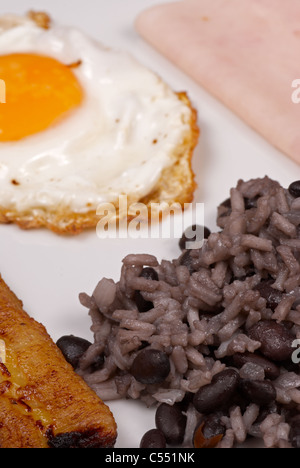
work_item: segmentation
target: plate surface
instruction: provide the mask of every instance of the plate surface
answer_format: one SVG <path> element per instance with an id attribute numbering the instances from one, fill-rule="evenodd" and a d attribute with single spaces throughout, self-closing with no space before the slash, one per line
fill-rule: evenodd
<path id="1" fill-rule="evenodd" d="M 0 14 L 11 12 L 22 14 L 31 9 L 47 11 L 59 23 L 78 27 L 110 47 L 127 50 L 143 63 L 157 73 L 176 91 L 187 91 L 199 114 L 199 123 L 202 133 L 194 158 L 194 169 L 196 173 L 198 186 L 194 202 L 205 203 L 205 225 L 215 230 L 216 206 L 228 197 L 230 188 L 236 185 L 238 179 L 248 179 L 267 175 L 286 186 L 299 177 L 299 166 L 271 146 L 183 73 L 161 56 L 139 37 L 134 28 L 134 20 L 141 10 L 159 3 L 159 0 L 83 0 L 11 0 L 9 4 L 1 3 Z M 0 227 L 0 272 L 4 279 L 22 301 L 27 312 L 36 319 L 44 324 L 55 341 L 62 335 L 72 334 L 91 339 L 90 320 L 85 309 L 79 303 L 78 294 L 83 291 L 90 294 L 101 277 L 119 279 L 122 258 L 129 253 L 153 253 L 159 260 L 176 258 L 180 253 L 177 239 L 116 239 L 100 240 L 94 230 L 73 238 L 63 238 L 44 230 L 36 231 L 22 231 L 14 225 L 6 226 Z M 146 431 L 154 427 L 154 412 L 135 401 L 121 401 L 109 403 L 119 426 L 118 447 L 131 448 L 138 447 L 141 438 Z"/>

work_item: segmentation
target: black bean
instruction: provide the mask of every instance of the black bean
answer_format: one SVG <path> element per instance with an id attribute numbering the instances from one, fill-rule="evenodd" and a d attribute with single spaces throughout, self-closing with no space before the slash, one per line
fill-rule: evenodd
<path id="1" fill-rule="evenodd" d="M 223 413 L 218 412 L 207 416 L 204 421 L 202 421 L 197 425 L 193 435 L 193 444 L 195 448 L 215 448 L 222 439 L 226 432 L 226 426 L 222 423 L 221 418 Z"/>
<path id="2" fill-rule="evenodd" d="M 199 233 L 197 239 L 197 231 L 198 231 L 202 232 L 199 230 L 203 229 L 203 238 L 206 239 L 210 236 L 211 232 L 206 226 L 203 227 L 201 226 L 194 225 L 186 229 L 182 237 L 179 242 L 179 246 L 182 251 L 186 249 L 187 249 L 187 242 L 193 242 L 198 241 L 203 239 L 199 239 Z"/>
<path id="3" fill-rule="evenodd" d="M 257 201 L 259 197 L 259 195 L 255 196 L 256 197 L 250 198 L 244 197 L 244 202 L 245 208 L 246 210 L 257 207 Z M 223 208 L 228 208 L 228 210 L 230 210 L 228 214 L 230 214 L 232 205 L 231 203 L 231 199 L 229 198 L 222 202 L 220 206 L 225 207 Z"/>
<path id="4" fill-rule="evenodd" d="M 285 370 L 286 370 L 290 372 L 294 372 L 298 374 L 300 373 L 300 364 L 297 362 L 299 357 L 298 352 L 297 350 L 297 354 L 295 357 L 296 359 L 294 363 L 293 361 L 294 357 L 293 355 L 291 360 L 291 357 L 285 361 L 284 361 L 281 363 Z M 295 348 L 294 349 L 295 351 Z"/>
<path id="5" fill-rule="evenodd" d="M 263 280 L 253 289 L 259 291 L 260 295 L 267 301 L 267 307 L 273 310 L 277 307 L 280 302 L 281 302 L 283 295 L 279 290 L 272 288 L 272 284 L 274 283 L 274 280 Z"/>
<path id="6" fill-rule="evenodd" d="M 204 239 L 208 239 L 211 233 L 211 231 L 208 227 L 204 226 Z"/>
<path id="7" fill-rule="evenodd" d="M 150 346 L 149 342 L 148 342 L 144 340 L 143 341 L 142 339 L 141 344 L 138 349 L 138 350 L 142 350 Z"/>
<path id="8" fill-rule="evenodd" d="M 221 421 L 221 416 L 222 418 L 223 414 L 219 412 L 218 412 L 207 416 L 204 421 L 203 427 L 202 430 L 203 435 L 206 439 L 210 439 L 218 435 L 225 435 L 226 429 L 226 428 L 225 424 Z"/>
<path id="9" fill-rule="evenodd" d="M 174 445 L 180 444 L 183 442 L 185 431 L 187 418 L 182 412 L 179 406 L 175 404 L 176 405 L 171 406 L 163 402 L 157 409 L 155 417 L 156 427 L 163 432 L 166 439 L 167 444 Z"/>
<path id="10" fill-rule="evenodd" d="M 64 356 L 67 362 L 71 364 L 75 370 L 77 368 L 80 359 L 87 349 L 91 346 L 90 342 L 82 338 L 71 335 L 67 336 L 62 336 L 56 343 L 59 348 Z"/>
<path id="11" fill-rule="evenodd" d="M 142 438 L 140 444 L 140 448 L 149 448 L 153 449 L 158 448 L 166 448 L 166 439 L 162 431 L 158 429 L 152 429 L 148 431 L 147 431 Z"/>
<path id="12" fill-rule="evenodd" d="M 180 258 L 179 263 L 180 261 L 180 265 L 185 266 L 188 268 L 190 274 L 192 275 L 195 271 L 194 267 L 193 266 L 193 259 L 191 256 L 191 251 L 189 250 L 183 253 L 183 254 Z"/>
<path id="13" fill-rule="evenodd" d="M 265 420 L 268 415 L 273 414 L 277 414 L 281 415 L 282 409 L 283 407 L 276 401 L 274 401 L 269 404 L 269 405 L 261 407 L 259 413 L 259 414 L 255 422 L 255 424 L 260 424 Z"/>
<path id="14" fill-rule="evenodd" d="M 248 198 L 244 197 L 244 201 L 245 207 L 246 210 L 257 207 L 257 201 L 259 197 L 260 196 L 256 196 L 252 198 Z"/>
<path id="15" fill-rule="evenodd" d="M 230 208 L 231 210 L 231 200 L 232 199 L 228 198 L 222 202 L 220 206 L 222 206 L 226 208 Z"/>
<path id="16" fill-rule="evenodd" d="M 296 198 L 300 197 L 300 180 L 299 180 L 290 184 L 290 185 L 288 189 L 290 194 L 295 198 Z"/>
<path id="17" fill-rule="evenodd" d="M 274 386 L 271 381 L 267 380 L 255 380 L 243 379 L 240 383 L 240 389 L 245 398 L 249 399 L 249 402 L 254 403 L 260 406 L 264 406 L 269 404 L 276 399 L 276 391 Z"/>
<path id="18" fill-rule="evenodd" d="M 238 387 L 240 378 L 238 372 L 233 369 L 227 369 L 214 376 L 211 383 L 200 388 L 195 395 L 193 401 L 195 407 L 200 413 L 207 414 L 214 412 L 228 403 L 233 398 Z"/>
<path id="19" fill-rule="evenodd" d="M 134 299 L 140 313 L 148 312 L 151 308 L 152 310 L 154 306 L 152 302 L 150 301 L 145 300 L 143 296 L 140 291 L 135 291 L 134 295 Z M 150 267 L 144 267 L 140 275 L 140 277 L 142 277 L 148 280 L 151 280 L 158 281 L 159 279 L 157 272 L 152 268 Z"/>
<path id="20" fill-rule="evenodd" d="M 193 401 L 194 393 L 190 392 L 187 391 L 184 396 L 183 400 L 178 403 L 178 404 L 183 412 L 185 412 L 187 411 L 189 406 L 192 402 Z"/>
<path id="21" fill-rule="evenodd" d="M 150 301 L 146 301 L 142 295 L 140 291 L 135 291 L 134 296 L 134 300 L 138 308 L 139 312 L 144 313 L 144 312 L 148 312 L 149 310 L 153 309 L 154 306 L 152 302 Z"/>
<path id="22" fill-rule="evenodd" d="M 224 311 L 224 307 L 222 307 L 222 305 L 217 304 L 217 305 L 213 307 L 211 306 L 207 306 L 207 310 L 199 310 L 199 315 L 200 319 L 211 319 L 212 316 L 217 315 Z"/>
<path id="23" fill-rule="evenodd" d="M 154 384 L 162 382 L 166 379 L 170 372 L 170 363 L 168 355 L 164 352 L 158 350 L 146 348 L 139 352 L 139 353 L 134 360 L 130 370 L 130 372 L 136 380 L 144 384 Z"/>
<path id="24" fill-rule="evenodd" d="M 149 267 L 144 267 L 140 275 L 140 277 L 142 277 L 149 280 L 158 281 L 159 279 L 158 274 L 153 268 Z"/>
<path id="25" fill-rule="evenodd" d="M 234 366 L 240 368 L 245 364 L 250 362 L 256 364 L 260 366 L 264 369 L 265 375 L 267 379 L 274 380 L 279 377 L 280 373 L 280 369 L 275 363 L 264 357 L 260 355 L 253 353 L 247 352 L 245 353 L 237 353 L 232 356 L 232 361 Z"/>
<path id="26" fill-rule="evenodd" d="M 247 278 L 254 276 L 257 272 L 255 266 L 251 264 L 252 265 L 249 265 L 244 267 L 245 271 L 246 274 L 243 276 L 236 279 L 239 279 L 240 281 L 244 281 Z"/>
<path id="27" fill-rule="evenodd" d="M 225 200 L 219 205 L 217 210 L 218 226 L 224 228 L 224 226 L 222 223 L 222 218 L 226 218 L 226 217 L 230 216 L 231 212 L 232 212 L 231 203 L 231 199 L 229 198 Z"/>
<path id="28" fill-rule="evenodd" d="M 215 436 L 208 439 L 202 434 L 203 424 L 201 424 L 201 425 L 197 427 L 194 433 L 193 438 L 193 444 L 194 448 L 206 449 L 207 448 L 216 448 L 218 444 L 222 439 L 223 438 L 223 434 L 219 434 Z"/>
<path id="29" fill-rule="evenodd" d="M 103 352 L 102 354 L 97 356 L 91 366 L 92 373 L 93 372 L 94 372 L 101 369 L 103 366 L 105 360 L 105 356 Z"/>
<path id="30" fill-rule="evenodd" d="M 291 355 L 293 351 L 292 344 L 294 337 L 290 330 L 289 330 L 281 323 L 271 320 L 265 320 L 257 323 L 249 329 L 248 334 L 250 338 L 261 343 L 260 352 L 266 357 L 274 361 L 284 361 L 291 358 Z"/>

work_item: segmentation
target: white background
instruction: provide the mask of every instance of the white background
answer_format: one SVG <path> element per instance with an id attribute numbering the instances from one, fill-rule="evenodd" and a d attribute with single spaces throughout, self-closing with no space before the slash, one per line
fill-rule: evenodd
<path id="1" fill-rule="evenodd" d="M 300 178 L 300 167 L 271 146 L 189 78 L 155 51 L 139 37 L 134 28 L 134 22 L 140 11 L 162 2 L 154 0 L 10 0 L 10 2 L 1 2 L 0 13 L 14 12 L 21 14 L 30 9 L 45 10 L 57 21 L 64 24 L 78 27 L 110 47 L 127 50 L 158 74 L 176 91 L 187 91 L 198 112 L 201 136 L 194 158 L 193 166 L 196 173 L 198 186 L 194 202 L 205 202 L 205 224 L 215 230 L 216 206 L 228 197 L 229 190 L 241 178 L 245 180 L 266 175 L 279 181 L 285 186 Z M 118 280 L 122 258 L 129 253 L 153 253 L 159 258 L 173 259 L 179 255 L 177 240 L 98 240 L 95 230 L 73 238 L 64 238 L 43 230 L 26 232 L 12 225 L 0 227 L 0 274 L 23 302 L 28 313 L 45 325 L 54 340 L 65 334 L 76 334 L 92 340 L 88 312 L 79 304 L 78 293 L 84 291 L 90 294 L 99 280 L 104 276 Z M 135 402 L 126 401 L 110 403 L 119 427 L 118 447 L 137 447 L 144 432 L 154 426 L 154 412 Z"/>

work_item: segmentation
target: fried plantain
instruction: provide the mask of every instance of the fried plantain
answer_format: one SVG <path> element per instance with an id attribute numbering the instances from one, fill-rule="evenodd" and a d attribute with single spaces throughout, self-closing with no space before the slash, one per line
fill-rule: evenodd
<path id="1" fill-rule="evenodd" d="M 74 371 L 70 364 L 66 362 L 62 354 L 49 335 L 44 326 L 33 319 L 23 310 L 23 305 L 0 276 L 0 448 L 90 448 L 113 447 L 117 436 L 116 423 L 110 410 Z"/>

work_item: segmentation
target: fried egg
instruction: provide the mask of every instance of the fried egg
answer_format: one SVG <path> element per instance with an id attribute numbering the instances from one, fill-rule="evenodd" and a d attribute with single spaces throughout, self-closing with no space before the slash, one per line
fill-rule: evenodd
<path id="1" fill-rule="evenodd" d="M 139 63 L 127 52 L 112 50 L 100 44 L 78 29 L 54 24 L 44 28 L 32 18 L 11 16 L 0 17 L 0 78 L 6 84 L 6 103 L 0 104 L 0 209 L 2 222 L 17 222 L 23 227 L 38 227 L 44 225 L 58 231 L 81 229 L 78 219 L 85 220 L 82 227 L 95 224 L 95 216 L 89 224 L 88 214 L 95 213 L 99 204 L 107 202 L 117 204 L 120 194 L 127 194 L 130 201 L 139 201 L 153 192 L 165 170 L 178 163 L 178 150 L 191 136 L 191 123 L 196 119 L 189 101 L 175 92 L 154 73 Z M 187 150 L 190 155 L 195 145 L 195 138 Z"/>

